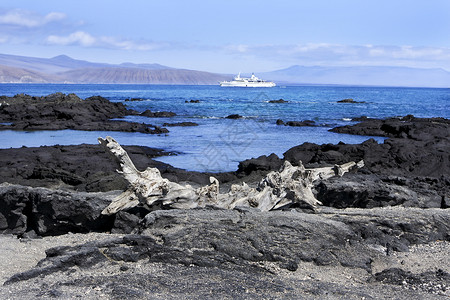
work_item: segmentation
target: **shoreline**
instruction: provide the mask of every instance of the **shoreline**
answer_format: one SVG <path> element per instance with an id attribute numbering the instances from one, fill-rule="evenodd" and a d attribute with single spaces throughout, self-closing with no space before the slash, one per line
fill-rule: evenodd
<path id="1" fill-rule="evenodd" d="M 450 121 L 446 119 L 424 119 L 407 116 L 382 120 L 369 119 L 355 125 L 336 129 L 356 133 L 378 133 L 388 138 L 381 145 L 372 139 L 360 144 L 302 144 L 287 150 L 282 157 L 272 154 L 241 161 L 236 171 L 224 173 L 206 173 L 185 171 L 154 160 L 157 156 L 169 154 L 163 150 L 137 146 L 123 146 L 140 171 L 149 166 L 158 168 L 164 178 L 174 182 L 185 182 L 199 187 L 209 184 L 209 176 L 215 176 L 225 191 L 233 182 L 255 185 L 271 171 L 278 170 L 285 160 L 296 165 L 301 160 L 309 169 L 362 160 L 366 166 L 341 176 L 315 182 L 313 188 L 316 197 L 324 204 L 314 211 L 295 206 L 267 212 L 241 207 L 230 210 L 208 207 L 188 210 L 168 209 L 161 203 L 152 207 L 138 206 L 107 217 L 99 213 L 128 185 L 116 171 L 120 167 L 98 145 L 50 146 L 0 149 L 0 237 L 4 271 L 1 277 L 0 297 L 11 298 L 50 297 L 64 298 L 133 297 L 176 298 L 181 295 L 198 298 L 233 297 L 261 298 L 261 291 L 268 298 L 341 298 L 343 294 L 350 298 L 444 299 L 450 295 L 450 275 L 447 267 L 450 254 L 450 163 L 448 157 L 450 142 Z M 16 257 L 11 249 L 29 251 Z M 23 262 L 34 257 L 34 262 Z"/>

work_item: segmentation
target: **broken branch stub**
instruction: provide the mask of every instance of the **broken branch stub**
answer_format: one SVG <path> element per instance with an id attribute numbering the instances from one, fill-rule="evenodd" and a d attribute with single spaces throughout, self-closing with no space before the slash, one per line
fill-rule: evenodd
<path id="1" fill-rule="evenodd" d="M 314 180 L 323 180 L 335 176 L 340 176 L 355 167 L 360 168 L 364 165 L 363 160 L 357 163 L 352 162 L 332 167 L 305 169 L 300 161 L 298 167 L 292 165 L 286 160 L 279 171 L 273 171 L 260 181 L 256 188 L 249 187 L 245 182 L 239 185 L 232 185 L 228 193 L 219 193 L 219 182 L 215 177 L 210 177 L 211 184 L 195 189 L 188 184 L 182 185 L 168 180 L 162 177 L 158 169 L 154 168 L 149 168 L 141 172 L 136 168 L 125 150 L 111 137 L 106 137 L 105 139 L 99 138 L 99 143 L 118 160 L 121 168 L 118 172 L 123 175 L 129 184 L 128 189 L 112 201 L 110 205 L 103 210 L 102 214 L 110 215 L 125 209 L 137 206 L 142 203 L 150 206 L 156 202 L 160 202 L 165 206 L 172 208 L 188 209 L 198 207 L 213 206 L 221 208 L 231 209 L 237 206 L 245 206 L 258 208 L 262 211 L 277 209 L 296 203 L 303 207 L 313 209 L 321 204 L 314 196 L 312 189 Z"/>

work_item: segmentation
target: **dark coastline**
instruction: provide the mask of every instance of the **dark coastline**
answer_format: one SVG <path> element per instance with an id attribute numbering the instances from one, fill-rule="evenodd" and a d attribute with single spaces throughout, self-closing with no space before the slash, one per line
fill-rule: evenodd
<path id="1" fill-rule="evenodd" d="M 296 165 L 300 160 L 309 169 L 364 159 L 365 166 L 360 170 L 319 182 L 314 187 L 315 195 L 324 205 L 316 211 L 306 211 L 292 206 L 286 211 L 261 212 L 250 209 L 223 210 L 211 208 L 187 210 L 166 210 L 161 206 L 150 209 L 136 208 L 107 217 L 99 214 L 117 193 L 126 189 L 126 183 L 116 171 L 119 167 L 98 145 L 52 146 L 34 148 L 0 149 L 0 233 L 11 234 L 31 243 L 35 238 L 61 236 L 76 233 L 101 232 L 101 239 L 89 240 L 82 244 L 47 249 L 46 257 L 36 266 L 10 277 L 0 293 L 6 296 L 10 288 L 21 298 L 36 296 L 74 297 L 99 285 L 108 297 L 136 297 L 175 298 L 181 294 L 193 298 L 211 298 L 211 290 L 217 297 L 258 298 L 263 294 L 268 298 L 338 298 L 344 295 L 350 298 L 442 299 L 449 296 L 450 280 L 448 265 L 435 266 L 435 261 L 413 249 L 423 247 L 432 253 L 440 251 L 444 258 L 450 256 L 450 153 L 450 120 L 439 118 L 424 119 L 407 116 L 383 120 L 365 119 L 353 126 L 334 128 L 334 132 L 388 137 L 382 145 L 371 139 L 361 144 L 304 144 L 288 149 L 281 158 L 273 154 L 243 161 L 235 172 L 215 174 L 184 171 L 152 159 L 171 154 L 159 149 L 137 146 L 124 147 L 139 170 L 154 166 L 168 180 L 200 186 L 209 183 L 209 176 L 217 177 L 225 189 L 232 183 L 254 184 L 270 171 L 279 169 L 285 159 Z M 49 118 L 33 118 L 37 124 L 25 119 L 32 109 L 24 110 L 23 120 L 0 129 L 49 129 L 50 123 L 56 130 L 67 126 L 76 129 L 90 130 L 86 124 L 90 122 L 94 129 L 100 123 L 112 130 L 110 119 L 133 113 L 118 106 L 110 106 L 100 98 L 94 98 L 91 106 L 81 114 L 69 104 L 66 110 L 48 113 Z M 7 117 L 3 112 L 0 122 L 13 122 L 21 112 L 11 109 Z M 321 272 L 348 275 L 347 279 L 321 277 Z M 80 102 L 73 96 L 65 96 L 64 103 Z M 160 128 L 147 127 L 148 133 L 159 133 Z M 110 108 L 99 113 L 96 109 L 97 105 Z M 421 270 L 411 266 L 419 262 L 425 265 Z M 116 128 L 127 132 L 127 124 Z"/>

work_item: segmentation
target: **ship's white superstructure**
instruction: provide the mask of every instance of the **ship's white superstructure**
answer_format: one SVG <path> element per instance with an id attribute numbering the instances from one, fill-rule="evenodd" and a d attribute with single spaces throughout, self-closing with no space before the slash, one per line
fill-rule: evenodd
<path id="1" fill-rule="evenodd" d="M 220 82 L 220 86 L 225 87 L 273 87 L 277 85 L 274 82 L 263 80 L 255 76 L 254 74 L 249 78 L 240 77 L 240 73 L 231 81 L 222 81 Z"/>

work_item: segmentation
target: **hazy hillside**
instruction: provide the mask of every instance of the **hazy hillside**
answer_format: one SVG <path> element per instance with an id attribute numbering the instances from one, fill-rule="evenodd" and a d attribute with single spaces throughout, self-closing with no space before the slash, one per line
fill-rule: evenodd
<path id="1" fill-rule="evenodd" d="M 401 67 L 324 67 L 314 66 L 310 67 L 302 66 L 293 66 L 288 68 L 271 72 L 261 73 L 261 77 L 276 81 L 287 83 L 306 84 L 334 84 L 357 85 L 401 86 L 436 87 L 450 87 L 450 73 L 442 69 L 425 69 Z"/>
<path id="2" fill-rule="evenodd" d="M 39 83 L 60 82 L 64 80 L 55 75 L 50 75 L 24 69 L 6 66 L 0 65 L 0 83 Z"/>
<path id="3" fill-rule="evenodd" d="M 147 83 L 158 84 L 186 84 L 199 85 L 218 84 L 219 81 L 227 79 L 229 77 L 223 75 L 199 71 L 176 69 L 166 69 L 150 70 L 134 68 L 88 68 L 84 69 L 78 69 L 58 74 L 68 81 L 76 83 L 90 83 L 94 82 L 99 83 L 134 83 L 143 84 Z"/>
<path id="4" fill-rule="evenodd" d="M 0 54 L 1 75 L 0 82 L 28 82 L 51 83 L 69 82 L 74 83 L 131 83 L 154 84 L 217 84 L 219 80 L 229 79 L 228 76 L 205 72 L 181 69 L 176 69 L 155 63 L 149 64 L 145 64 L 123 63 L 118 65 L 92 62 L 81 60 L 77 60 L 64 55 L 57 56 L 52 58 L 39 58 Z"/>
<path id="5" fill-rule="evenodd" d="M 214 85 L 223 80 L 229 80 L 233 76 L 199 71 L 173 68 L 155 63 L 146 63 L 138 64 L 130 63 L 114 64 L 98 63 L 74 59 L 65 55 L 61 55 L 51 58 L 39 58 L 0 54 L 0 82 L 28 82 L 51 83 L 69 82 L 74 83 L 129 83 L 152 84 L 171 84 Z M 316 66 L 308 67 L 295 65 L 285 69 L 255 74 L 263 79 L 275 81 L 278 85 L 299 84 L 331 84 L 354 85 L 403 86 L 432 87 L 450 87 L 450 73 L 442 69 L 426 69 L 399 67 L 320 67 Z"/>
<path id="6" fill-rule="evenodd" d="M 170 67 L 155 63 L 151 64 L 142 64 L 126 63 L 122 63 L 118 66 L 122 67 L 137 68 L 152 70 L 167 69 L 176 69 Z"/>
<path id="7" fill-rule="evenodd" d="M 61 55 L 51 58 L 40 58 L 19 56 L 3 54 L 0 54 L 0 65 L 2 65 L 30 70 L 50 74 L 54 74 L 71 70 L 86 68 L 109 68 L 124 67 L 148 69 L 150 70 L 157 69 L 172 69 L 172 68 L 158 64 L 143 64 L 123 63 L 119 65 L 92 62 L 81 60 L 77 60 L 65 55 Z"/>

